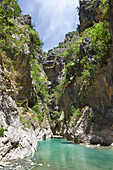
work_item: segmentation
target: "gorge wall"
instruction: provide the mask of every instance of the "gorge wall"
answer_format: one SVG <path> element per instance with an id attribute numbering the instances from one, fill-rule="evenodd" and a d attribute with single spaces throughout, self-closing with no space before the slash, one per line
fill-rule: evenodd
<path id="1" fill-rule="evenodd" d="M 41 67 L 41 63 L 39 67 L 39 61 L 38 57 L 42 56 L 41 43 L 40 39 L 37 32 L 33 28 L 31 22 L 31 17 L 28 15 L 23 16 L 17 2 L 13 1 L 1 0 L 0 3 L 0 161 L 10 161 L 16 159 L 21 159 L 34 153 L 37 147 L 37 141 L 47 137 L 51 137 L 52 133 L 49 124 L 48 119 L 45 113 L 47 103 L 43 104 L 46 96 L 42 97 L 42 88 L 46 88 L 46 78 L 43 70 L 41 73 L 40 73 Z M 44 76 L 43 77 L 42 81 L 45 80 L 44 85 L 41 81 L 41 86 L 39 90 L 39 79 L 38 79 L 40 74 Z M 33 76 L 37 74 L 37 78 Z"/>
<path id="2" fill-rule="evenodd" d="M 61 96 L 57 100 L 56 98 L 58 108 L 54 111 L 61 111 L 61 117 L 64 113 L 64 121 L 60 122 L 62 117 L 59 118 L 59 122 L 56 127 L 56 133 L 64 136 L 67 138 L 75 141 L 75 143 L 85 143 L 105 145 L 111 145 L 113 142 L 113 122 L 112 124 L 113 116 L 113 66 L 112 68 L 113 62 L 112 47 L 111 40 L 106 43 L 107 49 L 101 61 L 93 56 L 98 56 L 98 53 L 104 53 L 104 51 L 95 50 L 97 45 L 92 43 L 94 37 L 89 35 L 93 33 L 89 31 L 87 35 L 88 28 L 95 29 L 94 35 L 96 34 L 96 30 L 99 25 L 109 23 L 109 29 L 107 26 L 106 28 L 108 35 L 107 39 L 109 39 L 109 30 L 110 28 L 111 37 L 113 37 L 112 32 L 112 1 L 106 1 L 101 6 L 102 1 L 79 1 L 80 3 L 79 11 L 80 25 L 79 29 L 79 33 L 71 33 L 67 34 L 63 43 L 60 43 L 58 47 L 54 48 L 48 55 L 48 56 L 54 53 L 53 61 L 54 65 L 50 71 L 49 69 L 49 74 L 46 70 L 44 65 L 45 72 L 47 73 L 48 78 L 54 86 L 51 86 L 51 88 L 55 88 L 58 94 L 60 89 Z M 82 33 L 83 38 L 81 42 L 77 53 L 75 48 L 78 48 L 76 44 L 80 42 L 76 41 L 82 36 L 78 34 Z M 60 60 L 59 67 L 60 68 L 57 72 L 56 67 L 58 59 Z M 108 8 L 109 13 L 102 12 L 107 9 Z M 53 51 L 59 51 L 56 55 Z M 100 41 L 98 36 L 97 39 L 97 43 Z M 84 60 L 85 56 L 87 58 L 85 62 Z M 86 35 L 84 37 L 84 31 Z M 104 42 L 105 37 L 103 37 Z M 81 63 L 84 62 L 84 65 Z M 75 50 L 75 54 L 73 51 Z"/>

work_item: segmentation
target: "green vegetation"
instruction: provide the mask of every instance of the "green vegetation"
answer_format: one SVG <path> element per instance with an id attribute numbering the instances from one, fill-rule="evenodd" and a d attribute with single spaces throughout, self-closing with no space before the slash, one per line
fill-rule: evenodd
<path id="1" fill-rule="evenodd" d="M 4 20 L 6 16 L 7 19 L 9 17 L 10 18 L 19 16 L 21 12 L 21 10 L 17 2 L 17 0 L 4 0 L 0 5 L 0 16 L 2 19 L 2 16 Z"/>
<path id="2" fill-rule="evenodd" d="M 32 68 L 31 72 L 33 81 L 34 81 L 33 87 L 35 90 L 36 93 L 38 93 L 36 94 L 40 96 L 42 100 L 46 102 L 47 101 L 49 96 L 48 97 L 48 93 L 47 88 L 48 82 L 47 80 L 44 71 L 42 74 L 42 71 L 43 69 L 41 64 L 38 64 L 36 59 L 31 59 L 31 62 L 30 63 Z M 45 97 L 46 95 L 46 99 Z"/>
<path id="3" fill-rule="evenodd" d="M 29 32 L 31 40 L 32 44 L 33 42 L 34 48 L 38 47 L 42 47 L 43 43 L 40 39 L 37 31 L 36 30 L 29 27 Z"/>
<path id="4" fill-rule="evenodd" d="M 75 108 L 72 104 L 71 108 L 71 112 L 72 116 L 76 116 L 77 119 L 79 119 L 82 114 L 80 108 L 76 109 Z"/>
<path id="5" fill-rule="evenodd" d="M 50 100 L 47 87 L 48 87 L 48 81 L 47 81 L 45 73 L 42 71 L 43 69 L 41 64 L 38 64 L 38 63 L 37 59 L 35 59 L 31 58 L 30 65 L 31 63 L 31 69 L 32 67 L 31 73 L 33 82 L 32 87 L 32 93 L 30 101 L 30 107 L 32 108 L 33 112 L 37 117 L 40 123 L 43 120 L 44 116 L 44 110 L 46 110 L 46 114 L 48 113 L 48 109 L 47 104 L 49 101 Z M 42 105 L 44 109 L 43 108 L 43 112 L 40 105 L 40 103 L 44 104 Z"/>
<path id="6" fill-rule="evenodd" d="M 32 28 L 28 25 L 24 25 L 24 26 L 19 23 L 18 18 L 21 12 L 21 10 L 16 0 L 4 0 L 0 6 L 0 31 L 1 29 L 0 36 L 0 48 L 1 50 L 6 52 L 8 58 L 9 57 L 14 56 L 16 60 L 20 55 L 24 54 L 22 53 L 28 54 L 35 51 L 35 48 L 40 48 L 43 44 L 39 37 L 38 33 Z M 31 51 L 30 45 L 30 41 L 31 41 L 33 46 Z M 4 10 L 5 6 L 7 8 Z M 17 22 L 14 21 L 16 20 Z M 34 47 L 34 51 L 33 49 Z"/>
<path id="7" fill-rule="evenodd" d="M 14 81 L 19 75 L 19 73 L 15 71 L 14 65 L 20 58 L 22 56 L 30 58 L 29 63 L 31 67 L 32 85 L 31 98 L 29 102 L 29 106 L 31 107 L 34 114 L 34 119 L 38 119 L 40 123 L 42 121 L 43 121 L 45 109 L 47 114 L 48 113 L 48 109 L 47 104 L 49 100 L 49 97 L 47 89 L 48 81 L 47 81 L 45 73 L 44 74 L 42 64 L 38 62 L 37 55 L 37 51 L 40 51 L 40 55 L 42 51 L 41 46 L 42 48 L 43 42 L 41 41 L 37 32 L 34 28 L 33 30 L 33 25 L 28 25 L 24 24 L 24 18 L 21 17 L 22 23 L 21 25 L 20 20 L 20 18 L 21 10 L 16 0 L 4 0 L 0 5 L 0 47 L 1 51 L 0 53 L 3 58 L 4 62 L 2 62 L 3 66 L 10 72 L 11 72 L 11 76 L 14 72 L 13 78 L 14 76 Z M 25 105 L 25 101 L 24 100 L 22 101 L 18 101 L 17 103 L 19 107 L 22 107 L 23 113 L 22 115 L 19 115 L 20 119 L 27 128 L 30 124 L 29 121 L 26 117 L 27 109 Z M 16 90 L 22 90 L 23 88 L 19 83 L 15 83 Z"/>
<path id="8" fill-rule="evenodd" d="M 79 35 L 77 31 L 71 34 L 71 33 L 67 34 L 64 43 L 60 43 L 58 47 L 59 48 L 65 48 L 65 51 L 61 53 L 56 56 L 57 59 L 63 57 L 64 61 L 65 69 L 63 70 L 62 79 L 53 91 L 52 97 L 53 95 L 54 100 L 59 100 L 64 92 L 67 86 L 71 88 L 71 82 L 73 85 L 72 81 L 76 79 L 76 81 L 80 86 L 79 97 L 80 101 L 79 104 L 79 108 L 74 108 L 74 106 L 71 106 L 70 117 L 66 122 L 66 126 L 68 127 L 70 121 L 72 120 L 77 121 L 80 117 L 82 115 L 82 111 L 81 109 L 84 105 L 85 96 L 87 91 L 90 86 L 94 85 L 95 82 L 97 77 L 98 71 L 107 64 L 107 60 L 109 56 L 109 53 L 111 45 L 111 38 L 109 30 L 108 15 L 108 0 L 102 0 L 99 6 L 99 17 L 100 21 L 97 23 L 94 22 L 92 27 L 87 28 L 86 30 Z M 90 7 L 94 6 L 97 1 L 93 0 Z M 58 115 L 55 110 L 53 117 L 57 118 L 56 117 L 56 115 Z M 72 118 L 74 117 L 75 119 Z"/>
<path id="9" fill-rule="evenodd" d="M 32 109 L 32 111 L 37 119 L 38 119 L 39 123 L 43 122 L 44 117 L 44 113 L 41 108 L 40 105 L 36 104 L 35 104 Z"/>
<path id="10" fill-rule="evenodd" d="M 4 125 L 1 125 L 0 130 L 0 137 L 2 137 L 3 136 L 5 131 L 8 131 L 8 129 L 6 129 L 2 126 Z"/>
<path id="11" fill-rule="evenodd" d="M 90 45 L 94 50 L 95 51 L 95 55 L 91 56 L 93 57 L 91 59 L 89 56 L 85 56 L 80 62 L 82 66 L 83 64 L 83 69 L 81 78 L 82 82 L 84 81 L 89 85 L 93 84 L 95 80 L 97 71 L 99 67 L 106 63 L 106 61 L 109 49 L 111 43 L 111 39 L 108 27 L 108 23 L 98 22 L 100 23 L 95 23 L 93 27 L 89 28 L 86 31 L 85 29 L 84 35 L 88 35 L 91 39 L 92 41 Z"/>
<path id="12" fill-rule="evenodd" d="M 82 115 L 81 109 L 79 108 L 76 109 L 72 104 L 71 109 L 71 115 L 67 121 L 66 119 L 66 125 L 68 129 L 68 127 L 70 122 L 74 120 L 74 124 L 75 122 L 75 121 L 79 120 L 79 119 Z M 74 118 L 74 119 L 73 120 L 73 118 Z"/>
<path id="13" fill-rule="evenodd" d="M 32 86 L 30 97 L 29 106 L 33 114 L 30 119 L 27 116 L 28 109 L 23 106 L 24 101 L 18 102 L 18 106 L 23 107 L 23 114 L 19 114 L 20 121 L 26 126 L 24 127 L 29 127 L 32 122 L 32 119 L 40 121 L 39 123 L 43 122 L 45 114 L 47 115 L 49 111 L 48 107 L 48 103 L 52 102 L 52 96 L 55 100 L 60 98 L 64 91 L 67 86 L 71 83 L 73 79 L 76 79 L 79 83 L 81 87 L 79 95 L 81 99 L 85 96 L 85 90 L 91 85 L 95 83 L 96 78 L 99 68 L 103 67 L 104 64 L 106 64 L 106 59 L 108 58 L 109 48 L 111 44 L 111 39 L 109 31 L 108 19 L 108 0 L 102 0 L 99 6 L 99 11 L 101 15 L 99 23 L 93 23 L 93 26 L 87 29 L 79 35 L 78 31 L 75 31 L 66 35 L 64 43 L 59 44 L 58 48 L 65 48 L 65 52 L 57 55 L 56 57 L 63 57 L 64 59 L 65 68 L 64 72 L 62 76 L 63 77 L 60 83 L 56 87 L 53 91 L 53 95 L 52 93 L 51 97 L 48 93 L 48 81 L 44 72 L 43 71 L 43 67 L 40 61 L 37 60 L 38 56 L 37 51 L 41 51 L 39 52 L 42 53 L 42 48 L 43 42 L 41 41 L 37 32 L 33 27 L 33 25 L 29 26 L 24 24 L 24 18 L 23 20 L 23 24 L 19 23 L 18 18 L 20 16 L 21 10 L 16 0 L 4 0 L 0 5 L 0 47 L 1 51 L 0 51 L 5 61 L 1 63 L 9 72 L 9 76 L 11 77 L 10 71 L 12 73 L 14 73 L 14 77 L 16 77 L 18 73 L 15 70 L 13 65 L 15 61 L 19 60 L 20 56 L 24 55 L 24 57 L 30 56 L 29 63 L 31 68 Z M 82 49 L 83 45 L 86 40 L 88 41 L 88 46 L 91 50 L 91 55 L 87 52 L 86 54 L 81 56 L 80 51 Z M 81 115 L 81 109 L 75 109 L 73 105 L 71 108 L 71 115 L 79 119 Z M 58 122 L 60 115 L 59 111 L 54 111 L 52 117 L 56 119 L 56 123 Z M 0 131 L 2 137 L 5 130 L 2 125 Z M 90 8 L 94 6 L 97 0 L 93 0 L 91 3 Z M 20 84 L 16 84 L 17 90 L 21 90 L 23 87 L 20 86 Z M 67 121 L 67 125 L 68 124 L 72 117 Z M 51 50 L 48 51 L 51 52 Z"/>
<path id="14" fill-rule="evenodd" d="M 81 90 L 79 94 L 82 98 L 84 95 L 85 89 L 87 89 L 89 85 L 91 85 L 95 83 L 97 73 L 99 68 L 106 64 L 106 59 L 108 58 L 110 45 L 111 45 L 111 37 L 109 31 L 109 26 L 107 16 L 108 18 L 108 9 L 109 3 L 108 5 L 108 0 L 102 0 L 102 1 L 99 6 L 99 8 L 101 15 L 101 21 L 98 23 L 94 23 L 93 26 L 87 29 L 80 35 L 78 35 L 78 33 L 70 35 L 70 41 L 67 41 L 67 39 L 65 39 L 64 44 L 61 45 L 61 47 L 65 47 L 66 45 L 66 49 L 65 52 L 58 55 L 57 56 L 57 57 L 61 56 L 65 58 L 65 70 L 63 75 L 64 77 L 62 82 L 56 87 L 55 92 L 55 96 L 56 96 L 60 97 L 67 85 L 71 82 L 70 79 L 74 77 L 79 77 L 76 79 L 79 79 L 81 86 Z M 79 53 L 81 49 L 80 49 L 83 42 L 88 40 L 89 42 L 89 47 L 92 51 L 91 55 L 88 54 L 82 58 L 80 58 Z M 92 0 L 94 1 L 91 1 L 91 6 L 95 4 L 96 0 Z"/>
<path id="15" fill-rule="evenodd" d="M 14 21 L 14 18 L 12 17 L 15 17 L 20 14 L 21 11 L 17 8 L 19 8 L 16 2 L 16 1 L 13 0 L 9 2 L 11 3 L 7 3 L 10 1 L 3 1 L 2 5 L 1 3 L 0 18 L 0 49 L 3 51 L 5 51 L 8 58 L 11 58 L 11 56 L 15 56 L 13 57 L 18 58 L 21 53 L 24 52 L 28 53 L 26 52 L 29 50 L 28 43 L 29 42 L 28 33 L 26 30 L 26 28 L 21 26 L 17 23 L 17 25 Z M 7 9 L 5 11 L 4 8 L 4 3 L 8 5 L 5 5 Z M 14 7 L 13 14 L 11 9 L 13 9 Z"/>
<path id="16" fill-rule="evenodd" d="M 25 116 L 26 115 L 20 114 L 19 117 L 20 122 L 22 123 L 24 127 L 22 128 L 30 128 L 30 127 L 31 123 L 30 125 L 31 122 L 32 121 Z"/>

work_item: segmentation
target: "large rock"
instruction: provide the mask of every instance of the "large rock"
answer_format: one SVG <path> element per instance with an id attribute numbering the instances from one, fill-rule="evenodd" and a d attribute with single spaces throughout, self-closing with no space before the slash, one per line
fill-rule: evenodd
<path id="1" fill-rule="evenodd" d="M 5 137 L 4 137 L 0 139 L 1 143 L 1 146 L 2 152 L 0 152 L 1 161 L 7 161 L 17 159 L 23 159 L 25 157 L 30 155 L 35 152 L 37 145 L 37 139 L 35 133 L 30 129 L 26 129 L 26 131 L 22 129 L 21 125 L 19 125 L 19 121 L 15 123 L 17 124 L 15 125 L 13 125 L 9 126 L 8 131 L 9 132 L 5 132 Z M 18 122 L 18 127 L 17 125 Z"/>
<path id="2" fill-rule="evenodd" d="M 99 6 L 100 0 L 98 0 L 93 3 L 92 4 L 92 0 L 81 0 L 79 1 L 80 5 L 79 12 L 80 28 L 80 32 L 82 32 L 87 28 L 93 26 L 93 22 L 99 22 L 100 18 Z"/>
<path id="3" fill-rule="evenodd" d="M 69 140 L 73 140 L 76 143 L 85 143 L 97 145 L 97 144 L 109 146 L 110 145 L 113 143 L 113 122 L 112 124 L 113 116 L 113 109 L 109 109 L 106 113 L 102 113 L 98 111 L 96 112 L 95 112 L 90 108 L 86 106 L 83 110 L 82 108 L 82 116 L 77 121 L 77 115 L 73 116 L 69 123 L 69 125 L 67 129 L 67 133 L 65 135 Z"/>

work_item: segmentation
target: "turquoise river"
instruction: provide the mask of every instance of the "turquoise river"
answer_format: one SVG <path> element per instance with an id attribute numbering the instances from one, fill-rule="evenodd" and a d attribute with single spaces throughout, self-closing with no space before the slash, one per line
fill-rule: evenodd
<path id="1" fill-rule="evenodd" d="M 92 148 L 74 144 L 71 142 L 66 140 L 60 139 L 49 139 L 47 140 L 43 140 L 38 143 L 38 147 L 36 153 L 32 156 L 23 160 L 12 162 L 13 163 L 9 166 L 4 167 L 0 167 L 0 169 L 9 170 L 57 170 L 113 170 L 113 148 L 105 147 L 107 148 L 103 147 L 97 148 L 98 147 Z"/>

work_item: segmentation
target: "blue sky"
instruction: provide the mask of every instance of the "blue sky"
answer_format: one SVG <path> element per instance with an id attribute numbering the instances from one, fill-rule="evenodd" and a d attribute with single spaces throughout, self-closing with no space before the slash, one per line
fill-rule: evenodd
<path id="1" fill-rule="evenodd" d="M 79 24 L 77 11 L 76 8 L 79 4 L 78 0 L 18 0 L 20 6 L 23 12 L 23 14 L 30 14 L 32 17 L 32 23 L 35 24 L 35 28 L 38 32 L 41 39 L 44 43 L 43 50 L 46 51 L 56 46 L 65 39 L 65 34 L 67 34 L 69 32 L 76 30 L 77 24 Z"/>

